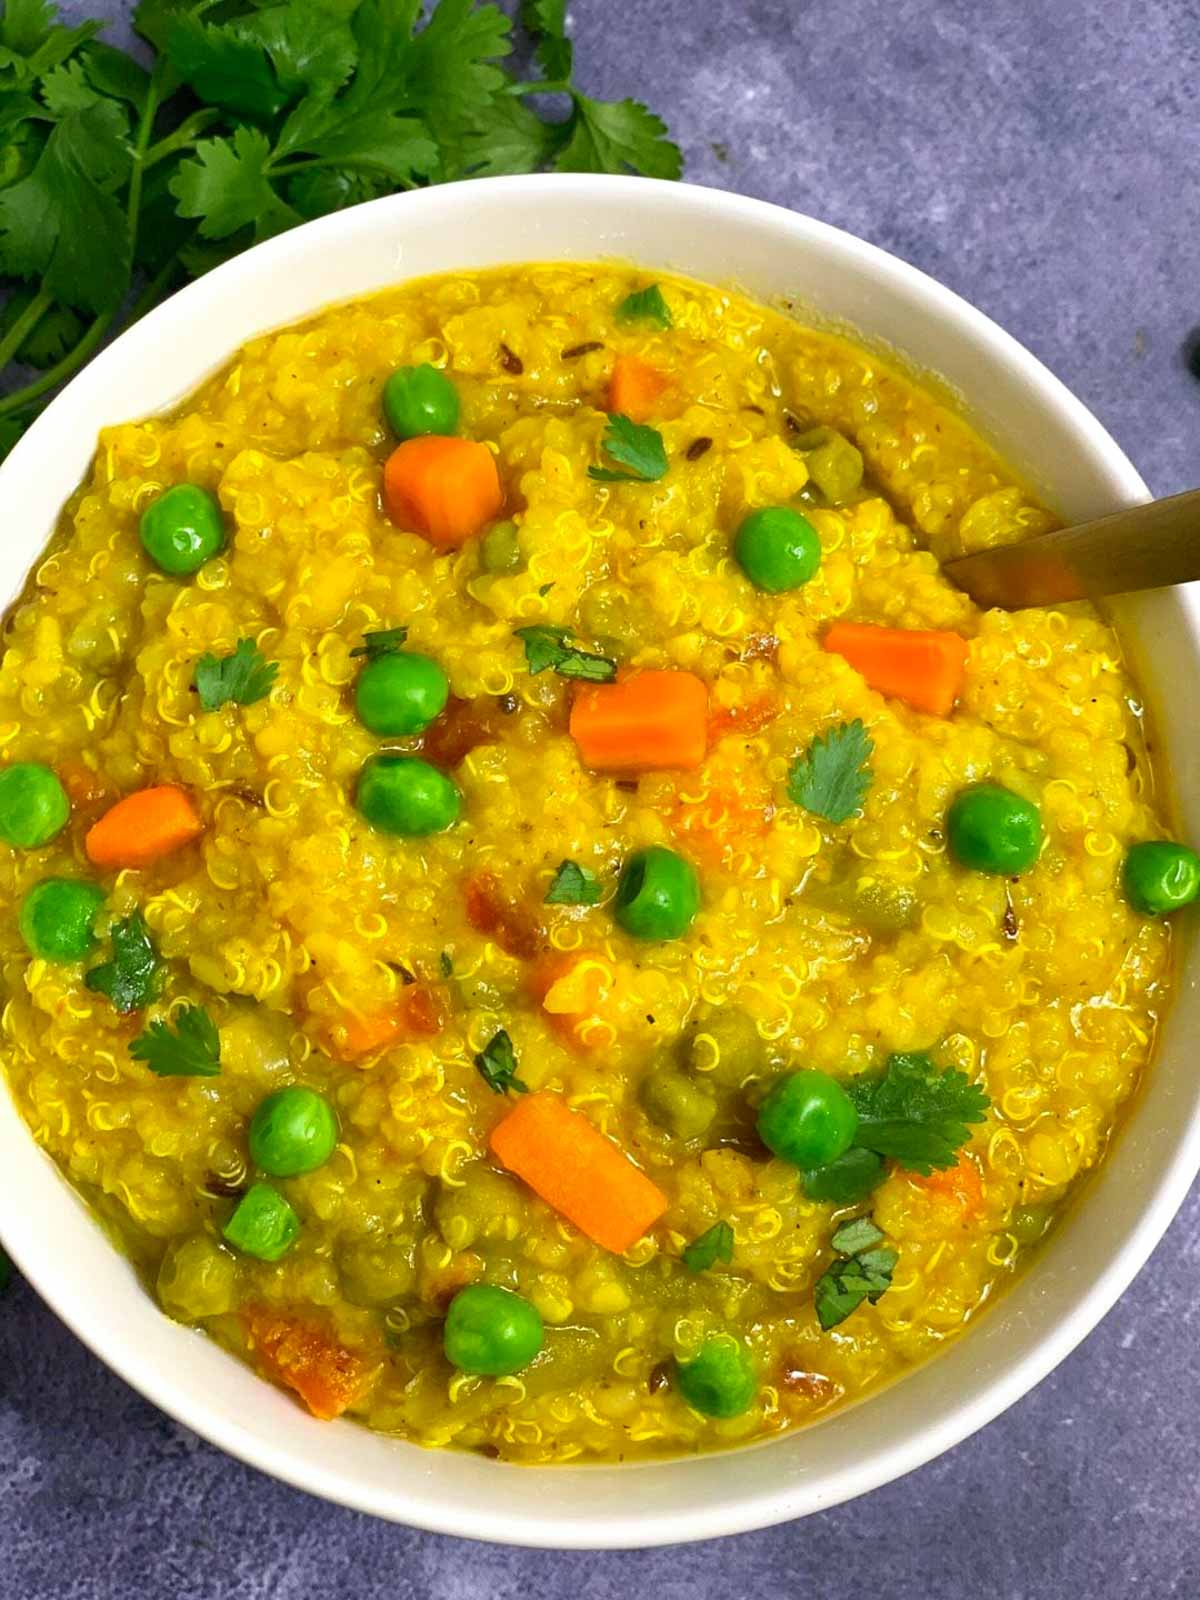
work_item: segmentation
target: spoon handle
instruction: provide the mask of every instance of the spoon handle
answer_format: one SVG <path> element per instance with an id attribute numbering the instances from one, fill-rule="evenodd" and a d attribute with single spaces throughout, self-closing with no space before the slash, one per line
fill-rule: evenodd
<path id="1" fill-rule="evenodd" d="M 943 565 L 943 572 L 981 606 L 1017 609 L 1185 583 L 1200 579 L 1200 489 L 1129 508 L 1096 520 L 950 560 Z"/>

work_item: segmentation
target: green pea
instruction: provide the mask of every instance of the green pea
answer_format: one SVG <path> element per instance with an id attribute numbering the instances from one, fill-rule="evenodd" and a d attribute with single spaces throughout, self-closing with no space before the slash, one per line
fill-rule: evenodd
<path id="1" fill-rule="evenodd" d="M 1029 1246 L 1040 1240 L 1047 1231 L 1053 1219 L 1053 1208 L 1048 1205 L 1035 1205 L 1016 1207 L 1005 1225 L 1021 1245 Z"/>
<path id="2" fill-rule="evenodd" d="M 728 1418 L 741 1414 L 751 1405 L 757 1390 L 757 1375 L 752 1357 L 744 1344 L 731 1334 L 716 1334 L 706 1339 L 697 1356 L 690 1362 L 676 1364 L 675 1377 L 677 1388 L 688 1405 L 704 1415 L 716 1418 Z"/>
<path id="3" fill-rule="evenodd" d="M 96 942 L 92 925 L 105 897 L 99 886 L 75 879 L 53 877 L 41 881 L 24 897 L 19 914 L 19 927 L 26 944 L 33 955 L 48 961 L 69 962 L 80 960 L 94 948 Z"/>
<path id="4" fill-rule="evenodd" d="M 781 1078 L 770 1090 L 759 1109 L 757 1128 L 761 1139 L 773 1153 L 802 1168 L 814 1168 L 836 1161 L 852 1144 L 857 1126 L 857 1114 L 849 1096 L 838 1081 L 823 1072 L 805 1069 Z"/>
<path id="5" fill-rule="evenodd" d="M 649 1073 L 641 1082 L 639 1096 L 648 1116 L 657 1124 L 682 1139 L 691 1139 L 703 1134 L 716 1114 L 716 1101 L 710 1092 L 677 1069 L 662 1066 Z"/>
<path id="6" fill-rule="evenodd" d="M 885 1175 L 885 1166 L 882 1156 L 862 1148 L 853 1146 L 832 1161 L 818 1166 L 805 1168 L 801 1174 L 802 1187 L 807 1198 L 814 1201 L 843 1205 L 853 1204 L 866 1197 L 882 1182 Z"/>
<path id="7" fill-rule="evenodd" d="M 788 507 L 776 506 L 754 510 L 740 524 L 734 539 L 733 552 L 744 573 L 756 587 L 772 594 L 799 588 L 812 578 L 820 566 L 821 550 L 818 534 L 806 517 Z"/>
<path id="8" fill-rule="evenodd" d="M 1200 858 L 1195 851 L 1181 844 L 1166 840 L 1138 842 L 1128 850 L 1124 866 L 1123 880 L 1126 897 L 1135 909 L 1145 914 L 1155 916 L 1168 914 L 1192 902 L 1200 892 Z"/>
<path id="9" fill-rule="evenodd" d="M 962 865 L 980 872 L 1002 875 L 1015 875 L 1032 867 L 1040 851 L 1043 835 L 1039 810 L 1033 803 L 997 784 L 981 783 L 963 790 L 956 796 L 947 813 L 946 826 L 950 851 Z"/>
<path id="10" fill-rule="evenodd" d="M 621 871 L 614 903 L 614 915 L 619 925 L 633 937 L 650 940 L 664 940 L 682 937 L 687 931 L 699 909 L 701 901 L 699 879 L 691 864 L 674 852 L 662 846 L 652 846 L 630 855 Z"/>
<path id="11" fill-rule="evenodd" d="M 504 520 L 494 524 L 479 541 L 479 558 L 481 570 L 491 574 L 510 573 L 521 569 L 525 564 L 519 541 L 517 525 L 512 520 Z"/>
<path id="12" fill-rule="evenodd" d="M 285 1198 L 273 1186 L 260 1182 L 250 1187 L 241 1199 L 222 1231 L 225 1239 L 243 1253 L 271 1263 L 280 1259 L 294 1243 L 300 1231 L 299 1219 Z"/>
<path id="13" fill-rule="evenodd" d="M 680 1058 L 683 1065 L 706 1081 L 713 1081 L 738 1088 L 747 1078 L 760 1074 L 767 1061 L 767 1049 L 753 1019 L 737 1006 L 728 1005 L 715 1008 L 689 1025 L 680 1042 Z"/>
<path id="14" fill-rule="evenodd" d="M 391 652 L 368 662 L 359 673 L 356 689 L 356 709 L 360 720 L 371 732 L 383 736 L 406 736 L 422 732 L 445 708 L 449 694 L 449 681 L 439 664 L 425 655 L 411 652 Z"/>
<path id="15" fill-rule="evenodd" d="M 358 810 L 371 825 L 384 832 L 400 836 L 423 836 L 445 830 L 459 818 L 462 801 L 461 793 L 451 779 L 431 764 L 417 757 L 381 754 L 370 757 L 364 764 L 358 780 L 355 800 Z"/>
<path id="16" fill-rule="evenodd" d="M 314 1090 L 301 1086 L 291 1086 L 273 1092 L 260 1103 L 251 1120 L 248 1136 L 249 1151 L 254 1164 L 274 1177 L 290 1177 L 310 1172 L 324 1164 L 334 1152 L 338 1137 L 337 1118 L 329 1103 Z"/>
<path id="17" fill-rule="evenodd" d="M 172 487 L 157 497 L 141 516 L 139 527 L 141 542 L 149 555 L 162 571 L 174 576 L 193 574 L 224 547 L 226 534 L 222 513 L 215 496 L 196 485 L 183 482 Z"/>
<path id="18" fill-rule="evenodd" d="M 66 794 L 54 772 L 42 763 L 20 762 L 0 770 L 0 838 L 11 845 L 28 849 L 45 845 L 60 832 L 70 816 L 70 805 Z"/>
<path id="19" fill-rule="evenodd" d="M 801 435 L 796 440 L 797 447 L 805 454 L 805 463 L 811 480 L 831 504 L 841 504 L 851 499 L 861 487 L 863 475 L 863 458 L 858 449 L 836 430 L 820 426 Z"/>
<path id="20" fill-rule="evenodd" d="M 518 1294 L 498 1286 L 476 1284 L 461 1290 L 451 1302 L 444 1325 L 443 1344 L 448 1362 L 465 1372 L 485 1376 L 504 1376 L 518 1371 L 529 1364 L 539 1353 L 543 1340 L 543 1320 L 534 1306 Z"/>
<path id="21" fill-rule="evenodd" d="M 383 409 L 393 432 L 402 440 L 428 434 L 453 435 L 458 427 L 460 407 L 458 393 L 453 383 L 440 371 L 427 363 L 400 367 L 387 379 L 383 391 Z"/>

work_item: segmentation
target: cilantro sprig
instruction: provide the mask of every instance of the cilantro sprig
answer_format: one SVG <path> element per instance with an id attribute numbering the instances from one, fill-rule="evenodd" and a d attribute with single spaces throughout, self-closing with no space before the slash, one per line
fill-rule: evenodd
<path id="1" fill-rule="evenodd" d="M 112 959 L 88 970 L 84 983 L 91 990 L 105 996 L 119 1014 L 127 1014 L 148 1004 L 159 991 L 162 969 L 148 928 L 140 912 L 114 923 L 111 930 Z"/>
<path id="2" fill-rule="evenodd" d="M 409 629 L 405 626 L 401 625 L 391 628 L 363 633 L 363 644 L 349 651 L 351 658 L 365 656 L 369 663 L 383 656 L 399 652 L 407 639 Z"/>
<path id="3" fill-rule="evenodd" d="M 875 1304 L 891 1285 L 893 1272 L 898 1260 L 897 1251 L 883 1246 L 884 1234 L 869 1217 L 861 1217 L 844 1223 L 834 1232 L 831 1242 L 833 1249 L 843 1258 L 834 1262 L 815 1284 L 814 1305 L 822 1329 L 828 1331 L 842 1322 L 865 1301 Z"/>
<path id="4" fill-rule="evenodd" d="M 558 868 L 544 898 L 545 904 L 584 905 L 593 905 L 601 898 L 602 888 L 590 871 L 572 860 L 564 860 Z"/>
<path id="5" fill-rule="evenodd" d="M 669 467 L 662 435 L 652 427 L 635 423 L 628 417 L 618 413 L 609 415 L 607 428 L 602 441 L 602 450 L 625 471 L 593 465 L 588 467 L 588 477 L 603 482 L 651 482 L 661 479 Z"/>
<path id="6" fill-rule="evenodd" d="M 563 677 L 599 683 L 612 680 L 616 674 L 616 662 L 610 658 L 582 650 L 570 642 L 574 636 L 572 629 L 545 624 L 534 624 L 514 630 L 515 636 L 521 639 L 524 645 L 528 670 L 535 675 L 550 668 Z"/>
<path id="7" fill-rule="evenodd" d="M 235 651 L 220 657 L 208 652 L 197 661 L 193 681 L 204 710 L 209 713 L 229 703 L 249 705 L 266 698 L 274 684 L 279 668 L 279 662 L 267 660 L 251 638 L 239 639 Z"/>
<path id="8" fill-rule="evenodd" d="M 682 1252 L 682 1260 L 689 1271 L 697 1274 L 710 1268 L 718 1261 L 728 1264 L 732 1261 L 734 1244 L 734 1232 L 730 1223 L 723 1220 L 715 1224 L 686 1246 Z"/>
<path id="9" fill-rule="evenodd" d="M 513 1044 L 507 1030 L 499 1029 L 482 1051 L 474 1057 L 475 1066 L 489 1088 L 500 1095 L 508 1092 L 529 1093 L 528 1086 L 517 1075 L 518 1064 Z"/>
<path id="10" fill-rule="evenodd" d="M 928 1176 L 932 1171 L 955 1166 L 960 1148 L 968 1141 L 970 1125 L 984 1121 L 991 1102 L 985 1091 L 954 1068 L 938 1069 L 926 1053 L 914 1052 L 892 1054 L 882 1074 L 865 1074 L 844 1084 L 859 1116 L 854 1145 L 895 1160 L 903 1168 Z"/>
<path id="11" fill-rule="evenodd" d="M 860 807 L 873 781 L 869 762 L 874 746 L 861 721 L 856 719 L 832 728 L 812 741 L 807 751 L 792 762 L 787 779 L 787 792 L 790 799 L 811 813 L 836 823 L 844 822 Z"/>
<path id="12" fill-rule="evenodd" d="M 669 329 L 673 324 L 672 314 L 658 284 L 652 284 L 641 290 L 630 293 L 617 307 L 616 316 L 618 322 L 626 323 L 642 321 L 648 322 L 661 330 Z"/>
<path id="13" fill-rule="evenodd" d="M 174 1029 L 165 1021 L 155 1020 L 129 1045 L 129 1054 L 159 1076 L 214 1076 L 220 1073 L 221 1059 L 219 1031 L 207 1011 L 199 1005 L 185 1005 L 177 1012 Z"/>
<path id="14" fill-rule="evenodd" d="M 0 22 L 0 271 L 24 296 L 0 330 L 0 374 L 15 362 L 45 369 L 0 400 L 0 449 L 11 445 L 57 386 L 80 368 L 117 322 L 134 320 L 177 286 L 253 243 L 302 222 L 393 191 L 466 177 L 553 169 L 679 177 L 682 159 L 660 119 L 635 100 L 593 100 L 575 82 L 574 52 L 566 34 L 566 0 L 525 0 L 520 15 L 541 75 L 524 82 L 510 69 L 514 22 L 491 0 L 206 0 L 141 0 L 132 20 L 151 54 L 150 68 L 95 38 L 103 22 L 66 26 L 49 0 L 8 0 Z"/>

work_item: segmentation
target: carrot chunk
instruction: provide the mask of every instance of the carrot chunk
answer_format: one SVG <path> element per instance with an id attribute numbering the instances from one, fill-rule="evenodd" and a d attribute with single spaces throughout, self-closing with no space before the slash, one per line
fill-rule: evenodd
<path id="1" fill-rule="evenodd" d="M 632 1161 L 584 1116 L 570 1109 L 558 1095 L 540 1092 L 524 1096 L 491 1133 L 491 1147 L 498 1160 L 593 1241 L 616 1254 L 628 1249 L 667 1209 L 668 1199 Z"/>
<path id="2" fill-rule="evenodd" d="M 933 715 L 948 716 L 962 688 L 968 649 L 967 641 L 951 631 L 909 630 L 838 621 L 829 628 L 823 640 L 824 648 L 843 657 L 863 675 L 870 687 Z"/>
<path id="3" fill-rule="evenodd" d="M 707 744 L 708 691 L 702 679 L 685 670 L 650 670 L 615 683 L 585 686 L 576 695 L 570 715 L 570 732 L 586 765 L 596 770 L 613 772 L 695 768 L 703 761 Z"/>
<path id="4" fill-rule="evenodd" d="M 335 1419 L 364 1392 L 374 1373 L 359 1356 L 343 1347 L 330 1332 L 318 1324 L 285 1315 L 264 1307 L 250 1307 L 242 1313 L 242 1322 L 266 1370 L 274 1380 L 296 1391 L 314 1417 L 324 1420 Z"/>
<path id="5" fill-rule="evenodd" d="M 910 1183 L 926 1192 L 959 1205 L 965 1212 L 972 1213 L 979 1211 L 983 1203 L 983 1183 L 978 1167 L 965 1150 L 954 1167 L 936 1170 L 926 1176 L 912 1173 L 908 1174 Z"/>
<path id="6" fill-rule="evenodd" d="M 610 413 L 622 414 L 635 423 L 644 423 L 653 413 L 656 401 L 666 387 L 667 380 L 657 369 L 635 355 L 622 355 L 617 358 L 610 379 L 608 395 L 608 409 Z"/>
<path id="7" fill-rule="evenodd" d="M 613 964 L 601 953 L 584 949 L 560 954 L 549 954 L 534 963 L 529 971 L 527 983 L 530 992 L 539 1002 L 550 1026 L 574 1049 L 586 1052 L 611 1043 L 618 1033 L 611 1006 L 616 975 Z"/>
<path id="8" fill-rule="evenodd" d="M 457 437 L 426 435 L 404 441 L 390 455 L 384 467 L 384 503 L 390 519 L 400 527 L 419 533 L 439 549 L 455 549 L 477 534 L 502 508 L 503 496 L 494 455 L 484 444 Z"/>
<path id="9" fill-rule="evenodd" d="M 352 1062 L 396 1043 L 411 1042 L 436 1036 L 445 1021 L 437 996 L 420 984 L 408 986 L 394 1004 L 380 1011 L 368 1015 L 348 1013 L 327 1028 L 326 1035 L 332 1053 L 343 1061 Z"/>
<path id="10" fill-rule="evenodd" d="M 88 832 L 85 843 L 86 853 L 92 862 L 103 867 L 136 868 L 144 866 L 189 844 L 203 832 L 203 824 L 188 793 L 174 785 L 161 785 L 140 790 L 124 797 L 103 814 Z"/>

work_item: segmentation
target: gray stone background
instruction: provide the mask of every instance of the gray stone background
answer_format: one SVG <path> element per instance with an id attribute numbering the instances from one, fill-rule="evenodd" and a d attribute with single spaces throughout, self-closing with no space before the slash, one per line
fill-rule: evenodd
<path id="1" fill-rule="evenodd" d="M 525 1600 L 613 1600 L 652 1594 L 659 1600 L 835 1600 L 881 1592 L 896 1600 L 1116 1600 L 1200 1595 L 1197 1450 L 1200 1440 L 1200 1199 L 1195 1193 L 1148 1266 L 1099 1331 L 1030 1397 L 947 1457 L 857 1503 L 764 1533 L 646 1553 L 558 1554 L 476 1545 L 389 1526 L 311 1499 L 226 1458 L 159 1414 L 92 1358 L 22 1284 L 0 1307 L 0 1600 Z M 574 0 L 581 82 L 600 95 L 638 94 L 666 115 L 688 158 L 688 178 L 791 205 L 881 244 L 965 295 L 1041 356 L 1115 433 L 1158 494 L 1196 486 L 1200 386 L 1186 369 L 1182 346 L 1200 316 L 1199 0 Z M 63 8 L 112 16 L 119 32 L 130 8 L 120 0 Z"/>

